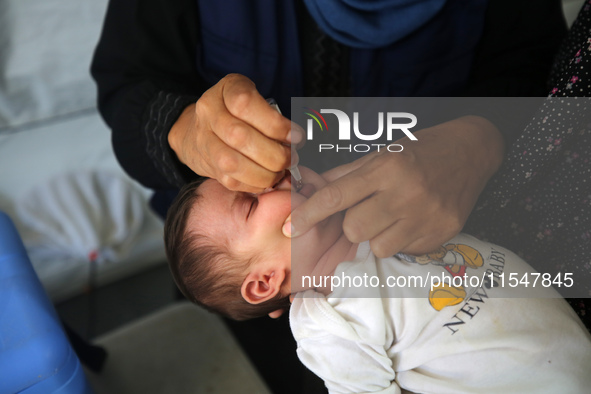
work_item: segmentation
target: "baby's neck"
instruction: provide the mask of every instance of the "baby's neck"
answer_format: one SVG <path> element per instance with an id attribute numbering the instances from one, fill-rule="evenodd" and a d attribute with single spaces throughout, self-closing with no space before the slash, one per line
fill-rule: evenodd
<path id="1" fill-rule="evenodd" d="M 337 240 L 320 258 L 312 270 L 311 277 L 316 278 L 316 284 L 324 284 L 313 289 L 325 295 L 330 294 L 331 280 L 324 280 L 324 279 L 333 275 L 338 265 L 345 261 L 352 261 L 355 257 L 359 244 L 350 242 L 343 233 Z M 310 287 L 301 290 L 308 290 Z"/>

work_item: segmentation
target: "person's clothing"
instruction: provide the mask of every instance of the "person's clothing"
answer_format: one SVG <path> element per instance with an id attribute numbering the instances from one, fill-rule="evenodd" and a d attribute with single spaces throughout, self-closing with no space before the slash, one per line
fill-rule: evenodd
<path id="1" fill-rule="evenodd" d="M 309 11 L 323 31 L 327 32 L 332 38 L 354 48 L 375 48 L 389 45 L 422 28 L 444 8 L 447 0 L 427 0 L 420 2 L 406 2 L 397 0 L 377 1 L 354 1 L 344 2 L 340 0 L 304 0 Z"/>
<path id="2" fill-rule="evenodd" d="M 531 263 L 537 270 L 555 275 L 571 272 L 576 282 L 576 292 L 562 292 L 571 305 L 591 331 L 591 201 L 591 70 L 591 2 L 587 1 L 582 8 L 558 54 L 552 76 L 552 87 L 550 95 L 513 146 L 508 150 L 503 166 L 484 191 L 481 200 L 469 220 L 464 230 L 483 239 L 506 246 Z"/>
<path id="3" fill-rule="evenodd" d="M 301 361 L 324 380 L 330 393 L 400 393 L 400 388 L 414 392 L 460 393 L 585 393 L 591 385 L 591 337 L 567 303 L 553 289 L 537 285 L 536 290 L 509 287 L 510 273 L 521 279 L 524 274 L 534 272 L 525 262 L 506 249 L 460 234 L 436 253 L 430 255 L 430 262 L 404 255 L 379 260 L 372 254 L 368 243 L 360 244 L 356 257 L 352 262 L 341 263 L 334 274 L 335 278 L 351 278 L 352 288 L 339 287 L 326 297 L 312 290 L 297 294 L 290 311 L 290 321 Z M 467 277 L 463 284 L 451 282 L 433 288 L 414 285 L 410 278 L 419 276 L 429 283 L 433 277 L 461 277 L 466 273 Z M 354 279 L 365 276 L 371 285 L 366 287 Z M 504 287 L 499 286 L 502 272 L 505 276 Z M 461 265 L 447 265 L 450 261 Z"/>
<path id="4" fill-rule="evenodd" d="M 349 48 L 320 31 L 301 3 L 296 0 L 267 1 L 127 0 L 112 0 L 109 4 L 102 32 L 90 70 L 98 88 L 98 109 L 112 132 L 112 142 L 117 159 L 128 174 L 143 185 L 156 191 L 151 205 L 163 218 L 180 186 L 197 176 L 179 162 L 167 143 L 168 132 L 186 106 L 196 101 L 215 81 L 207 77 L 213 75 L 223 76 L 224 69 L 248 75 L 239 60 L 236 64 L 208 64 L 206 71 L 199 61 L 203 47 L 216 51 L 214 34 L 218 27 L 231 25 L 235 17 L 243 21 L 262 20 L 251 12 L 243 15 L 241 9 L 255 3 L 277 7 L 294 7 L 298 25 L 297 37 L 299 44 L 291 53 L 295 58 L 293 65 L 301 67 L 297 92 L 283 87 L 279 92 L 263 91 L 279 101 L 282 109 L 289 109 L 289 97 L 299 95 L 330 96 L 362 94 L 374 96 L 386 87 L 378 83 L 364 85 L 366 79 L 359 79 L 356 85 L 366 89 L 354 92 L 351 81 L 355 76 L 348 61 L 353 57 Z M 449 80 L 435 81 L 425 79 L 419 90 L 415 84 L 421 79 L 411 78 L 416 94 L 431 95 L 452 95 L 451 89 L 470 96 L 544 96 L 543 88 L 554 54 L 565 31 L 559 0 L 538 0 L 534 7 L 529 1 L 489 0 L 482 29 L 468 77 L 459 73 Z M 270 336 L 286 340 L 290 335 L 269 320 L 262 320 L 263 328 L 257 327 L 241 344 L 257 338 L 256 354 L 248 352 L 269 386 L 282 394 L 312 392 L 300 388 L 301 377 L 293 373 L 278 380 L 276 371 L 295 371 L 284 363 L 290 360 L 291 352 L 284 352 L 278 357 L 274 350 L 265 346 Z M 264 78 L 255 81 L 260 88 L 271 81 L 275 87 L 297 78 L 291 75 L 271 80 L 264 62 L 260 71 Z M 219 15 L 207 16 L 202 13 L 201 6 L 211 4 L 221 10 Z M 435 56 L 437 52 L 429 53 L 432 42 L 425 47 L 412 48 L 418 56 Z M 266 32 L 268 26 L 278 30 L 285 21 L 272 20 L 259 31 Z M 234 54 L 226 46 L 226 52 L 240 56 L 250 48 L 238 45 Z M 401 59 L 395 59 L 391 63 L 381 62 L 382 74 L 387 73 L 389 65 L 396 65 Z M 248 323 L 239 323 L 234 333 L 244 333 Z M 200 20 L 211 22 L 214 32 L 206 31 Z M 468 9 L 481 1 L 463 1 Z M 400 90 L 394 95 L 410 94 Z M 507 142 L 516 137 L 505 135 Z M 281 34 L 277 40 L 289 38 Z M 375 60 L 380 61 L 382 55 L 376 55 Z M 276 370 L 265 365 L 271 363 Z"/>
<path id="5" fill-rule="evenodd" d="M 154 190 L 176 189 L 196 176 L 178 161 L 166 142 L 168 132 L 184 108 L 227 73 L 238 72 L 252 78 L 263 95 L 275 98 L 284 111 L 289 110 L 289 97 L 301 95 L 317 59 L 323 58 L 322 53 L 308 51 L 315 39 L 309 37 L 313 29 L 298 30 L 298 22 L 306 17 L 306 9 L 296 0 L 276 2 L 239 0 L 219 2 L 188 0 L 129 0 L 110 2 L 101 38 L 96 50 L 91 70 L 98 86 L 100 112 L 113 132 L 114 150 L 121 165 L 134 179 Z M 542 95 L 553 55 L 565 30 L 559 0 L 539 0 L 534 7 L 526 1 L 490 0 L 485 12 L 483 1 L 448 0 L 439 13 L 415 32 L 387 47 L 371 49 L 345 48 L 347 81 L 352 96 L 448 96 L 462 94 L 477 96 L 521 96 Z M 336 63 L 326 62 L 329 71 Z"/>

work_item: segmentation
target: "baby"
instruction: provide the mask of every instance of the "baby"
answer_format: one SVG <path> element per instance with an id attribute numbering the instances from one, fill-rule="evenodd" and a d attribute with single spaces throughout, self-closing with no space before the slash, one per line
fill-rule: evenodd
<path id="1" fill-rule="evenodd" d="M 401 255 L 379 260 L 371 253 L 368 243 L 354 244 L 342 232 L 342 214 L 332 215 L 306 234 L 292 240 L 283 236 L 282 227 L 292 210 L 325 184 L 321 176 L 306 168 L 300 168 L 306 185 L 297 193 L 291 193 L 288 178 L 275 191 L 256 196 L 227 190 L 214 179 L 188 185 L 182 190 L 169 211 L 165 227 L 165 240 L 168 259 L 176 283 L 188 299 L 218 313 L 240 320 L 257 317 L 290 307 L 290 324 L 298 345 L 298 356 L 306 366 L 323 379 L 330 392 L 339 393 L 377 392 L 382 393 L 399 393 L 401 389 L 413 392 L 541 392 L 582 393 L 591 386 L 591 338 L 569 306 L 549 287 L 538 286 L 534 293 L 524 293 L 537 298 L 523 298 L 523 289 L 500 285 L 503 274 L 530 275 L 534 270 L 508 250 L 461 234 L 435 252 L 419 257 Z M 412 277 L 428 285 L 411 286 L 399 279 Z M 355 286 L 355 278 L 365 278 L 364 286 Z"/>

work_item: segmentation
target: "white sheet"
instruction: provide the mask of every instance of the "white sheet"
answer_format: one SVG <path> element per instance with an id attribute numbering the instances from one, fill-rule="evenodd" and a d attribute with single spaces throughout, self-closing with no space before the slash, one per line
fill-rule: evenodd
<path id="1" fill-rule="evenodd" d="M 96 88 L 89 75 L 90 61 L 100 33 L 108 0 L 81 1 L 77 0 L 0 0 L 0 129 L 26 124 L 32 121 L 43 121 L 49 118 L 95 107 L 96 98 Z"/>
<path id="2" fill-rule="evenodd" d="M 140 197 L 142 204 L 135 203 L 136 217 L 142 216 L 142 226 L 127 233 L 125 253 L 120 253 L 115 261 L 105 260 L 103 264 L 98 264 L 97 283 L 104 284 L 165 262 L 162 234 L 163 222 L 148 209 L 147 200 L 151 192 L 141 187 L 124 173 L 115 159 L 110 143 L 110 133 L 96 112 L 90 111 L 71 118 L 49 123 L 42 126 L 25 128 L 13 133 L 0 133 L 0 208 L 11 216 L 27 247 L 34 266 L 44 286 L 54 301 L 64 300 L 83 291 L 89 280 L 90 266 L 86 257 L 78 256 L 71 252 L 77 247 L 74 242 L 68 247 L 67 243 L 63 244 L 63 254 L 39 253 L 39 235 L 32 231 L 30 220 L 26 222 L 17 207 L 32 199 L 36 190 L 49 189 L 50 182 L 62 179 L 69 174 L 86 174 L 91 177 L 101 174 L 115 179 L 114 183 L 128 186 L 131 190 L 119 192 L 119 197 L 125 195 L 128 201 L 121 201 L 122 205 Z M 88 226 L 88 215 L 73 216 L 64 214 L 64 225 L 70 219 L 70 226 Z M 111 206 L 101 208 L 105 216 L 122 209 Z M 102 200 L 114 204 L 116 199 L 104 197 L 109 194 L 99 193 L 103 195 Z M 55 216 L 56 212 L 48 212 L 47 215 Z"/>

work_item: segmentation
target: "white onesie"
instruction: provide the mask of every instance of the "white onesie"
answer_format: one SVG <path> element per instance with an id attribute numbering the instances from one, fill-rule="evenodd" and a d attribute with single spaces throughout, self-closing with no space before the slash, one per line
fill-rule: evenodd
<path id="1" fill-rule="evenodd" d="M 510 273 L 516 273 L 518 277 L 535 271 L 515 254 L 503 248 L 460 234 L 427 259 L 410 262 L 411 257 L 405 256 L 378 259 L 371 252 L 368 243 L 360 244 L 354 261 L 339 264 L 334 275 L 339 278 L 374 277 L 372 285 L 362 289 L 337 288 L 327 297 L 312 290 L 297 294 L 290 311 L 290 320 L 293 334 L 298 344 L 298 356 L 307 367 L 322 378 L 331 393 L 400 393 L 402 389 L 425 393 L 588 393 L 591 386 L 591 337 L 567 303 L 551 288 L 546 288 L 539 283 L 534 298 L 519 298 L 519 289 L 510 287 L 507 281 Z M 441 283 L 433 288 L 394 287 L 392 278 L 415 275 L 428 280 L 434 276 L 449 278 L 465 275 L 465 283 Z M 506 274 L 504 287 L 500 286 L 500 273 Z M 468 278 L 478 276 L 480 285 Z M 499 286 L 490 286 L 495 281 Z"/>

